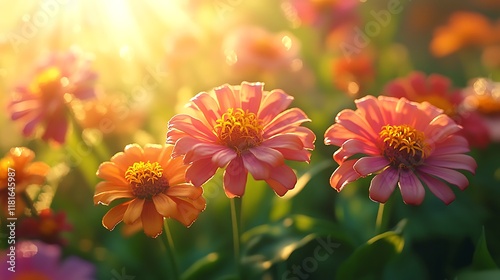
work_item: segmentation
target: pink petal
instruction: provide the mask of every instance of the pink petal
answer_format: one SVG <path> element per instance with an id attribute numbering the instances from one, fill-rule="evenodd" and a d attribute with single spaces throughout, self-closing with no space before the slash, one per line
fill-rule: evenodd
<path id="1" fill-rule="evenodd" d="M 427 87 L 427 83 L 425 75 L 421 72 L 413 72 L 413 73 L 409 75 L 408 79 L 411 86 L 411 90 L 413 94 L 412 98 L 413 97 L 418 94 L 423 95 L 421 94 L 425 95 L 428 91 Z M 408 98 L 410 98 L 410 97 L 409 95 Z"/>
<path id="2" fill-rule="evenodd" d="M 212 162 L 211 158 L 206 158 L 208 159 L 203 159 L 192 163 L 192 165 L 187 168 L 186 175 L 186 180 L 190 181 L 194 185 L 198 187 L 202 185 L 211 178 L 213 177 L 218 168 L 216 164 Z"/>
<path id="3" fill-rule="evenodd" d="M 397 169 L 389 167 L 378 175 L 374 176 L 370 184 L 369 193 L 369 197 L 374 201 L 382 203 L 385 203 L 389 198 L 393 192 L 397 183 L 399 179 L 399 172 Z"/>
<path id="4" fill-rule="evenodd" d="M 429 87 L 429 91 L 434 94 L 439 93 L 444 96 L 449 90 L 450 89 L 451 81 L 447 78 L 441 75 L 437 74 L 430 74 L 432 75 L 428 76 L 427 80 Z"/>
<path id="5" fill-rule="evenodd" d="M 400 98 L 403 97 L 408 97 L 405 87 L 402 85 L 401 81 L 397 80 L 396 80 L 386 85 L 386 86 L 383 92 L 392 97 Z"/>
<path id="6" fill-rule="evenodd" d="M 332 174 L 330 178 L 330 185 L 339 192 L 349 183 L 355 181 L 361 177 L 353 168 L 353 166 L 356 162 L 357 160 L 355 159 L 353 160 L 348 160 L 346 161 L 337 168 Z"/>
<path id="7" fill-rule="evenodd" d="M 190 136 L 194 137 L 194 138 L 211 142 L 215 142 L 217 140 L 215 135 L 213 131 L 211 130 L 199 120 L 192 117 L 188 115 L 182 114 L 178 114 L 170 119 L 168 127 L 169 130 L 174 129 L 180 130 Z"/>
<path id="8" fill-rule="evenodd" d="M 316 139 L 316 136 L 312 130 L 306 127 L 305 127 L 299 126 L 301 127 L 296 127 L 292 130 L 288 132 L 299 137 L 302 142 L 305 149 L 314 149 L 314 143 Z"/>
<path id="9" fill-rule="evenodd" d="M 324 141 L 325 145 L 329 145 L 342 146 L 344 142 L 350 139 L 357 139 L 361 141 L 366 142 L 368 143 L 373 141 L 368 141 L 367 138 L 363 137 L 356 133 L 349 130 L 343 126 L 337 123 L 335 123 L 326 130 L 324 137 Z"/>
<path id="10" fill-rule="evenodd" d="M 433 194 L 441 200 L 447 205 L 451 203 L 455 199 L 455 195 L 448 185 L 443 182 L 442 181 L 435 178 L 424 173 L 420 172 L 419 175 L 420 179 L 424 182 Z"/>
<path id="11" fill-rule="evenodd" d="M 380 128 L 387 123 L 387 121 L 381 111 L 378 99 L 372 96 L 367 96 L 360 99 L 355 100 L 355 103 L 358 109 L 358 111 L 366 120 L 369 125 L 373 128 Z"/>
<path id="12" fill-rule="evenodd" d="M 467 141 L 464 137 L 457 135 L 451 135 L 442 141 L 436 144 L 435 148 L 432 153 L 432 156 L 451 154 L 465 153 L 470 151 L 469 146 Z"/>
<path id="13" fill-rule="evenodd" d="M 277 195 L 281 196 L 285 195 L 287 191 L 294 188 L 297 181 L 296 175 L 291 168 L 284 164 L 272 169 L 270 178 L 266 180 L 266 181 L 276 193 Z"/>
<path id="14" fill-rule="evenodd" d="M 263 141 L 261 145 L 266 147 L 273 148 L 283 148 L 295 150 L 302 150 L 304 147 L 302 142 L 298 136 L 297 135 L 289 134 L 280 134 L 273 136 L 270 138 Z"/>
<path id="15" fill-rule="evenodd" d="M 461 130 L 461 127 L 456 124 L 453 120 L 446 115 L 443 114 L 436 117 L 431 121 L 427 127 L 424 132 L 430 144 L 441 141 L 450 135 L 457 132 Z"/>
<path id="16" fill-rule="evenodd" d="M 216 163 L 219 167 L 223 167 L 227 165 L 229 162 L 238 156 L 237 154 L 233 149 L 229 148 L 224 148 L 226 149 L 223 149 L 214 154 L 212 158 L 212 162 Z"/>
<path id="17" fill-rule="evenodd" d="M 208 94 L 204 92 L 201 92 L 191 99 L 190 101 L 195 104 L 198 109 L 202 112 L 209 125 L 213 126 L 215 125 L 215 121 L 220 118 L 219 108 L 217 102 Z"/>
<path id="18" fill-rule="evenodd" d="M 214 89 L 219 105 L 220 109 L 222 113 L 226 112 L 231 108 L 237 108 L 241 107 L 241 104 L 239 99 L 239 95 L 235 95 L 232 89 L 229 85 L 224 85 L 222 86 Z"/>
<path id="19" fill-rule="evenodd" d="M 252 153 L 248 152 L 242 154 L 242 158 L 245 169 L 249 171 L 256 180 L 264 180 L 269 178 L 270 174 L 270 170 L 271 166 L 268 164 L 257 159 Z"/>
<path id="20" fill-rule="evenodd" d="M 240 90 L 241 106 L 243 110 L 251 112 L 258 113 L 262 99 L 262 96 L 264 84 L 262 83 L 253 83 L 243 82 L 241 85 Z"/>
<path id="21" fill-rule="evenodd" d="M 334 154 L 334 160 L 339 164 L 346 160 L 353 155 L 360 154 L 376 156 L 381 154 L 381 151 L 376 147 L 371 142 L 361 141 L 357 139 L 348 139 Z"/>
<path id="22" fill-rule="evenodd" d="M 262 102 L 260 110 L 258 114 L 258 118 L 262 120 L 264 124 L 267 123 L 275 117 L 281 112 L 283 111 L 290 105 L 294 98 L 281 90 L 272 90 L 269 94 L 265 95 L 264 99 Z"/>
<path id="23" fill-rule="evenodd" d="M 282 154 L 278 151 L 274 149 L 268 147 L 262 146 L 259 146 L 251 148 L 249 150 L 258 160 L 266 163 L 274 167 L 281 165 L 284 163 L 284 158 Z"/>
<path id="24" fill-rule="evenodd" d="M 425 191 L 422 184 L 415 174 L 411 171 L 405 171 L 401 170 L 399 178 L 399 186 L 403 199 L 406 204 L 415 205 L 420 205 L 425 197 Z"/>
<path id="25" fill-rule="evenodd" d="M 337 123 L 343 126 L 348 130 L 354 133 L 354 134 L 358 134 L 372 142 L 378 141 L 378 131 L 374 132 L 373 128 L 367 123 L 365 119 L 361 117 L 358 113 L 348 109 L 342 111 L 337 115 L 336 119 Z M 374 129 L 380 129 L 379 127 Z"/>
<path id="26" fill-rule="evenodd" d="M 263 136 L 265 138 L 269 138 L 286 130 L 290 127 L 296 126 L 302 123 L 310 120 L 305 113 L 301 110 L 297 108 L 293 108 L 282 112 L 271 121 L 271 122 L 264 126 L 263 131 L 264 131 Z"/>
<path id="27" fill-rule="evenodd" d="M 245 168 L 241 157 L 238 157 L 230 162 L 227 167 L 223 175 L 224 186 L 224 190 L 228 198 L 240 197 L 244 195 L 248 172 Z"/>
<path id="28" fill-rule="evenodd" d="M 127 209 L 124 214 L 123 220 L 125 224 L 132 224 L 136 221 L 138 220 L 141 215 L 145 199 L 142 199 L 139 198 L 132 200 L 130 204 L 128 205 Z"/>
<path id="29" fill-rule="evenodd" d="M 185 137 L 180 138 L 175 144 L 174 149 L 171 156 L 174 158 L 179 156 L 184 155 L 190 150 L 192 149 L 192 147 L 200 143 L 204 143 L 200 140 L 189 136 L 185 136 Z M 170 143 L 173 144 L 174 144 L 174 143 Z"/>
<path id="30" fill-rule="evenodd" d="M 221 151 L 230 149 L 228 147 L 216 144 L 204 143 L 200 143 L 191 147 L 191 148 L 186 154 L 184 160 L 185 163 L 189 163 L 203 159 L 210 158 L 215 154 Z"/>
<path id="31" fill-rule="evenodd" d="M 477 167 L 477 163 L 471 156 L 463 154 L 449 154 L 447 155 L 437 155 L 439 156 L 432 155 L 424 161 L 426 165 L 443 167 L 453 169 L 457 169 L 466 170 L 474 174 Z"/>
<path id="32" fill-rule="evenodd" d="M 354 170 L 363 177 L 373 173 L 381 170 L 388 166 L 390 163 L 385 157 L 381 156 L 376 156 L 372 157 L 364 157 L 359 159 L 353 166 Z"/>
<path id="33" fill-rule="evenodd" d="M 281 153 L 284 158 L 284 159 L 289 160 L 305 162 L 310 162 L 311 152 L 306 150 L 294 150 L 282 148 L 278 148 L 274 149 Z"/>
<path id="34" fill-rule="evenodd" d="M 442 179 L 458 187 L 463 190 L 467 187 L 469 183 L 465 175 L 457 171 L 451 169 L 433 166 L 422 165 L 418 167 L 419 174 L 423 172 L 437 177 Z"/>

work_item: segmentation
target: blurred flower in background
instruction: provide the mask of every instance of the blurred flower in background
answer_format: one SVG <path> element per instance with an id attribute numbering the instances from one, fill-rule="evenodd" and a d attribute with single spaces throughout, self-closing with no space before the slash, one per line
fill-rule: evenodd
<path id="1" fill-rule="evenodd" d="M 294 61 L 298 58 L 299 48 L 299 41 L 290 33 L 285 32 L 279 33 L 273 33 L 261 27 L 255 26 L 243 26 L 234 29 L 227 34 L 223 43 L 223 51 L 226 58 L 226 63 L 232 67 L 239 75 L 255 75 L 262 71 L 269 72 L 275 72 L 292 69 Z"/>
<path id="2" fill-rule="evenodd" d="M 430 45 L 430 49 L 433 54 L 438 57 L 446 56 L 468 47 L 481 47 L 481 48 L 494 43 L 498 43 L 500 39 L 500 24 L 494 25 L 488 18 L 481 14 L 473 12 L 461 11 L 457 11 L 451 15 L 447 24 L 436 29 Z"/>
<path id="3" fill-rule="evenodd" d="M 15 272 L 9 271 L 8 268 L 10 268 L 8 252 L 3 250 L 0 258 L 1 262 L 0 267 L 0 278 L 4 280 L 16 280 L 21 279 L 32 280 L 36 279 L 41 280 L 49 279 L 54 280 L 64 280 L 68 279 L 77 280 L 89 280 L 94 279 L 95 268 L 91 263 L 74 256 L 69 256 L 61 259 L 61 248 L 56 245 L 52 245 L 37 241 L 21 241 L 16 246 L 14 266 Z"/>
<path id="4" fill-rule="evenodd" d="M 358 110 L 345 109 L 337 115 L 336 122 L 325 133 L 325 145 L 341 146 L 334 154 L 334 160 L 340 165 L 333 173 L 330 180 L 331 186 L 340 192 L 347 184 L 374 173 L 378 174 L 371 180 L 369 195 L 372 200 L 382 203 L 387 201 L 398 183 L 405 204 L 420 205 L 426 194 L 422 182 L 440 199 L 448 205 L 455 199 L 455 195 L 445 182 L 455 185 L 462 190 L 469 185 L 468 179 L 455 168 L 475 173 L 476 161 L 470 156 L 462 154 L 469 151 L 468 143 L 464 138 L 456 134 L 461 128 L 451 119 L 442 113 L 443 111 L 425 102 L 421 103 L 410 102 L 404 98 L 366 96 L 355 101 Z M 366 155 L 360 158 L 351 158 L 358 154 Z"/>
<path id="5" fill-rule="evenodd" d="M 2 214 L 6 217 L 11 217 L 8 212 L 8 205 L 7 203 L 9 195 L 8 184 L 8 174 L 14 170 L 15 174 L 15 192 L 17 197 L 15 207 L 15 217 L 19 217 L 23 214 L 26 207 L 26 199 L 29 199 L 25 191 L 29 185 L 39 185 L 43 184 L 50 169 L 48 165 L 42 162 L 32 162 L 36 154 L 31 150 L 25 147 L 16 147 L 10 149 L 8 153 L 0 160 L 0 201 L 2 201 Z"/>
<path id="6" fill-rule="evenodd" d="M 484 121 L 475 110 L 466 110 L 462 105 L 464 98 L 460 90 L 453 88 L 450 80 L 442 75 L 436 74 L 432 74 L 428 76 L 421 72 L 412 72 L 406 77 L 399 78 L 392 81 L 387 84 L 384 90 L 384 94 L 398 98 L 405 97 L 411 101 L 420 102 L 426 101 L 441 109 L 449 116 L 464 128 L 459 133 L 463 135 L 472 146 L 484 148 L 491 142 L 489 131 Z"/>
<path id="7" fill-rule="evenodd" d="M 465 97 L 464 104 L 467 109 L 481 114 L 482 118 L 486 124 L 493 141 L 497 142 L 500 141 L 500 83 L 484 78 L 478 78 L 471 81 L 470 86 L 464 89 L 463 93 Z"/>
<path id="8" fill-rule="evenodd" d="M 174 147 L 169 145 L 165 146 L 148 144 L 143 148 L 136 144 L 132 144 L 125 147 L 124 152 L 117 153 L 109 162 L 102 163 L 97 172 L 97 176 L 105 180 L 99 183 L 96 187 L 94 198 L 94 203 L 108 205 L 114 200 L 124 198 L 129 200 L 111 208 L 103 218 L 102 223 L 105 228 L 113 230 L 117 224 L 123 220 L 125 224 L 132 225 L 138 223 L 142 223 L 145 234 L 154 238 L 161 234 L 164 218 L 172 218 L 177 220 L 188 227 L 196 220 L 200 212 L 205 209 L 205 200 L 202 196 L 203 189 L 185 182 L 185 173 L 187 166 L 183 164 L 182 159 L 172 159 L 171 154 Z"/>
<path id="9" fill-rule="evenodd" d="M 375 77 L 374 60 L 373 56 L 367 52 L 348 57 L 342 56 L 333 62 L 333 81 L 335 86 L 351 97 L 356 97 L 361 93 L 366 92 L 366 90 L 372 83 Z"/>
<path id="10" fill-rule="evenodd" d="M 60 144 L 65 142 L 66 135 L 68 128 L 68 105 L 74 98 L 81 99 L 95 98 L 94 85 L 97 77 L 96 73 L 90 70 L 90 61 L 81 54 L 75 51 L 70 51 L 65 53 L 55 53 L 51 54 L 36 68 L 32 77 L 23 84 L 16 88 L 8 107 L 12 119 L 23 124 L 23 134 L 26 136 L 33 136 L 37 131 L 37 129 L 43 128 L 43 133 L 41 138 L 46 141 L 52 140 Z"/>
<path id="11" fill-rule="evenodd" d="M 72 230 L 72 226 L 67 222 L 65 212 L 58 212 L 56 213 L 50 209 L 43 209 L 37 216 L 27 217 L 20 221 L 17 233 L 17 238 L 22 239 L 39 240 L 48 244 L 64 245 L 68 242 L 62 236 L 63 232 L 67 232 Z"/>
<path id="12" fill-rule="evenodd" d="M 286 0 L 282 5 L 289 19 L 290 19 L 297 24 L 303 24 L 318 27 L 330 31 L 355 17 L 356 17 L 356 9 L 361 2 L 357 0 Z"/>
<path id="13" fill-rule="evenodd" d="M 265 180 L 278 195 L 282 196 L 289 190 L 294 188 L 297 178 L 292 169 L 285 164 L 284 159 L 309 162 L 310 158 L 310 150 L 314 149 L 315 135 L 309 128 L 299 126 L 304 122 L 310 121 L 299 108 L 285 109 L 291 104 L 293 97 L 280 90 L 263 91 L 264 84 L 243 82 L 240 86 L 223 85 L 208 92 L 202 92 L 192 98 L 188 105 L 191 110 L 191 114 L 178 114 L 170 120 L 167 135 L 167 143 L 175 145 L 173 157 L 184 155 L 184 162 L 193 164 L 187 169 L 186 178 L 196 186 L 200 186 L 212 177 L 218 169 L 226 167 L 224 174 L 224 190 L 229 198 L 243 196 L 249 171 L 256 180 Z"/>

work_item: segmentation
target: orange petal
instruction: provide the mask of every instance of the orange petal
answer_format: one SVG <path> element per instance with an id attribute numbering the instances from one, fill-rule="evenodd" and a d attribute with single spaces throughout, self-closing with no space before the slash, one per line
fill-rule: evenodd
<path id="1" fill-rule="evenodd" d="M 109 210 L 104 216 L 102 220 L 102 223 L 105 228 L 109 230 L 113 230 L 118 223 L 122 221 L 123 217 L 124 214 L 130 202 L 128 202 L 116 206 Z"/>
<path id="2" fill-rule="evenodd" d="M 125 212 L 123 220 L 125 224 L 132 224 L 138 220 L 141 215 L 145 199 L 141 199 L 137 198 L 132 201 Z"/>
<path id="3" fill-rule="evenodd" d="M 113 201 L 113 200 L 121 198 L 131 198 L 135 197 L 131 191 L 130 190 L 126 190 L 120 191 L 122 190 L 119 190 L 115 191 L 111 191 L 99 193 L 95 195 L 94 196 L 94 203 L 96 204 L 101 203 L 99 204 L 107 205 Z"/>
<path id="4" fill-rule="evenodd" d="M 202 195 L 203 191 L 204 190 L 200 187 L 196 187 L 190 184 L 185 183 L 187 184 L 180 184 L 173 186 L 171 186 L 167 189 L 166 194 L 171 197 L 177 197 L 193 199 L 193 200 L 198 198 Z"/>
<path id="5" fill-rule="evenodd" d="M 163 216 L 158 213 L 153 202 L 151 201 L 145 201 L 142 212 L 141 217 L 144 230 L 145 234 L 150 237 L 155 238 L 162 233 L 163 220 Z"/>
<path id="6" fill-rule="evenodd" d="M 153 200 L 155 207 L 157 211 L 158 212 L 165 217 L 170 217 L 176 210 L 176 203 L 168 196 L 162 193 L 159 194 L 153 197 Z"/>
<path id="7" fill-rule="evenodd" d="M 108 181 L 113 182 L 116 184 L 122 184 L 127 185 L 128 183 L 125 179 L 124 177 L 125 171 L 120 169 L 116 163 L 112 162 L 105 162 L 100 165 L 96 174 L 99 177 L 103 179 Z M 128 168 L 128 166 L 124 169 Z"/>

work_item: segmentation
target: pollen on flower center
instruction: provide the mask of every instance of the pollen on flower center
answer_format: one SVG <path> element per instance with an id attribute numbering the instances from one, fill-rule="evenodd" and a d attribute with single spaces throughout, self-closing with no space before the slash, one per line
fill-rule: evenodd
<path id="1" fill-rule="evenodd" d="M 131 184 L 133 193 L 136 197 L 146 199 L 150 199 L 154 196 L 164 191 L 168 188 L 167 180 L 163 176 L 163 169 L 158 162 L 135 162 L 131 167 L 130 165 L 125 173 L 125 178 L 129 184 Z"/>
<path id="2" fill-rule="evenodd" d="M 413 128 L 407 125 L 391 126 L 393 125 L 387 125 L 382 127 L 379 136 L 383 144 L 383 154 L 390 162 L 394 166 L 398 168 L 403 168 L 410 169 L 423 163 L 424 159 L 428 156 L 429 150 L 429 146 L 425 141 L 425 137 L 424 133 Z"/>
<path id="3" fill-rule="evenodd" d="M 263 141 L 262 132 L 263 127 L 260 120 L 257 117 L 255 113 L 249 112 L 239 108 L 236 109 L 230 108 L 227 112 L 222 115 L 220 119 L 217 120 L 214 129 L 219 141 L 227 146 L 235 149 L 239 153 L 252 147 L 258 146 Z"/>

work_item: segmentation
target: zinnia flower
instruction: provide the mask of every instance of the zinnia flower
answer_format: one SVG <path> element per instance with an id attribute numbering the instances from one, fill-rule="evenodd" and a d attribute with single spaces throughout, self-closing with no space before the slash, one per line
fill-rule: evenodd
<path id="1" fill-rule="evenodd" d="M 43 280 L 47 279 L 56 280 L 64 280 L 68 279 L 77 280 L 88 280 L 95 279 L 95 269 L 94 265 L 75 256 L 71 256 L 61 259 L 61 248 L 56 245 L 52 245 L 37 241 L 22 241 L 16 244 L 15 257 L 13 262 L 13 266 L 8 262 L 12 260 L 9 255 L 12 251 L 2 251 L 0 259 L 0 279 L 6 280 L 31 279 Z"/>
<path id="2" fill-rule="evenodd" d="M 466 110 L 462 105 L 464 98 L 460 90 L 453 89 L 449 79 L 439 74 L 432 74 L 426 77 L 422 72 L 413 72 L 408 77 L 396 79 L 387 84 L 384 91 L 386 95 L 399 98 L 404 97 L 411 101 L 420 102 L 426 101 L 441 109 L 456 122 L 464 128 L 459 133 L 463 135 L 472 146 L 484 148 L 491 142 L 489 131 L 483 119 L 476 111 L 470 110 Z"/>
<path id="3" fill-rule="evenodd" d="M 292 169 L 286 165 L 284 160 L 310 161 L 310 152 L 314 147 L 315 135 L 310 129 L 300 126 L 303 122 L 310 121 L 304 112 L 297 108 L 285 110 L 294 99 L 281 90 L 263 91 L 263 83 L 250 83 L 244 82 L 239 86 L 224 85 L 209 92 L 201 92 L 189 101 L 188 107 L 193 110 L 191 114 L 178 114 L 169 121 L 169 129 L 167 133 L 167 143 L 175 143 L 173 157 L 184 155 L 184 162 L 193 164 L 187 169 L 186 178 L 196 186 L 200 186 L 212 177 L 218 169 L 226 167 L 223 182 L 224 190 L 229 198 L 243 196 L 249 171 L 256 180 L 265 180 L 280 197 L 294 187 L 297 179 Z"/>
<path id="4" fill-rule="evenodd" d="M 464 48 L 474 46 L 482 47 L 495 42 L 499 41 L 498 31 L 488 18 L 481 14 L 480 13 L 459 11 L 454 13 L 450 16 L 448 24 L 440 27 L 435 30 L 433 38 L 430 45 L 430 49 L 433 54 L 438 57 L 446 56 Z"/>
<path id="5" fill-rule="evenodd" d="M 3 213 L 6 217 L 18 217 L 22 215 L 26 207 L 26 202 L 23 196 L 28 194 L 25 193 L 27 187 L 32 184 L 39 185 L 43 184 L 50 169 L 48 165 L 42 162 L 32 162 L 36 154 L 30 149 L 23 147 L 14 147 L 0 160 L 0 197 Z M 8 201 L 12 190 L 15 194 L 15 212 L 8 211 Z M 15 181 L 9 180 L 10 174 L 14 174 Z M 12 183 L 16 184 L 14 190 Z M 10 182 L 12 186 L 8 186 Z"/>
<path id="6" fill-rule="evenodd" d="M 386 203 L 398 183 L 405 204 L 420 205 L 424 198 L 425 192 L 422 182 L 429 188 L 431 192 L 448 205 L 455 199 L 455 195 L 445 182 L 452 184 L 463 190 L 469 185 L 467 178 L 455 169 L 466 170 L 474 173 L 476 168 L 475 159 L 462 153 L 470 151 L 466 139 L 456 134 L 462 128 L 440 110 L 426 102 L 421 103 L 411 102 L 404 98 L 366 96 L 355 101 L 357 107 L 355 111 L 348 109 L 341 111 L 336 118 L 336 122 L 325 132 L 325 145 L 341 146 L 334 154 L 333 158 L 340 165 L 333 173 L 330 179 L 331 186 L 339 192 L 349 183 L 366 176 L 376 173 L 370 184 L 369 195 L 372 200 L 382 203 Z"/>
<path id="7" fill-rule="evenodd" d="M 345 92 L 350 96 L 355 96 L 372 82 L 375 76 L 373 57 L 371 54 L 365 53 L 366 54 L 361 54 L 350 57 L 342 57 L 335 61 L 333 65 L 333 80 L 336 87 Z"/>
<path id="8" fill-rule="evenodd" d="M 64 143 L 68 126 L 67 115 L 67 102 L 74 98 L 83 99 L 94 98 L 94 85 L 97 75 L 89 69 L 90 62 L 83 58 L 73 51 L 66 53 L 57 53 L 50 56 L 36 69 L 32 78 L 25 84 L 19 86 L 15 89 L 13 97 L 8 106 L 12 120 L 16 120 L 24 124 L 23 133 L 26 136 L 32 136 L 38 128 L 43 128 L 43 133 L 41 137 L 44 141 L 53 140 L 58 143 Z"/>
<path id="9" fill-rule="evenodd" d="M 347 21 L 350 21 L 356 17 L 356 9 L 359 4 L 359 1 L 353 0 L 341 0 L 343 1 L 335 0 L 286 0 L 282 6 L 288 18 L 294 22 L 298 20 L 298 23 L 303 23 L 317 27 L 325 27 L 330 30 L 335 28 Z"/>
<path id="10" fill-rule="evenodd" d="M 205 209 L 205 200 L 202 196 L 203 189 L 184 182 L 186 168 L 181 159 L 172 159 L 171 154 L 174 146 L 168 145 L 164 146 L 149 144 L 142 148 L 137 143 L 125 146 L 124 152 L 120 152 L 113 156 L 109 162 L 101 163 L 96 175 L 106 181 L 99 182 L 96 188 L 93 202 L 107 205 L 116 199 L 124 198 L 128 200 L 116 206 L 106 213 L 102 221 L 104 227 L 111 231 L 121 221 L 128 225 L 142 223 L 145 234 L 154 238 L 162 232 L 163 218 L 174 218 L 188 227 L 195 221 L 201 211 Z"/>
<path id="11" fill-rule="evenodd" d="M 292 34 L 284 33 L 272 33 L 260 27 L 254 26 L 247 26 L 234 29 L 224 40 L 223 47 L 223 51 L 226 57 L 226 62 L 232 67 L 238 71 L 243 72 L 248 72 L 252 73 L 262 71 L 273 71 L 285 69 L 291 67 L 293 60 L 297 58 L 299 47 L 298 42 Z"/>
<path id="12" fill-rule="evenodd" d="M 19 227 L 17 233 L 17 237 L 21 239 L 36 239 L 44 242 L 48 244 L 64 245 L 67 241 L 62 238 L 62 233 L 72 230 L 72 226 L 67 222 L 65 213 L 63 212 L 54 213 L 51 209 L 43 209 L 37 217 L 26 217 L 19 223 Z"/>

